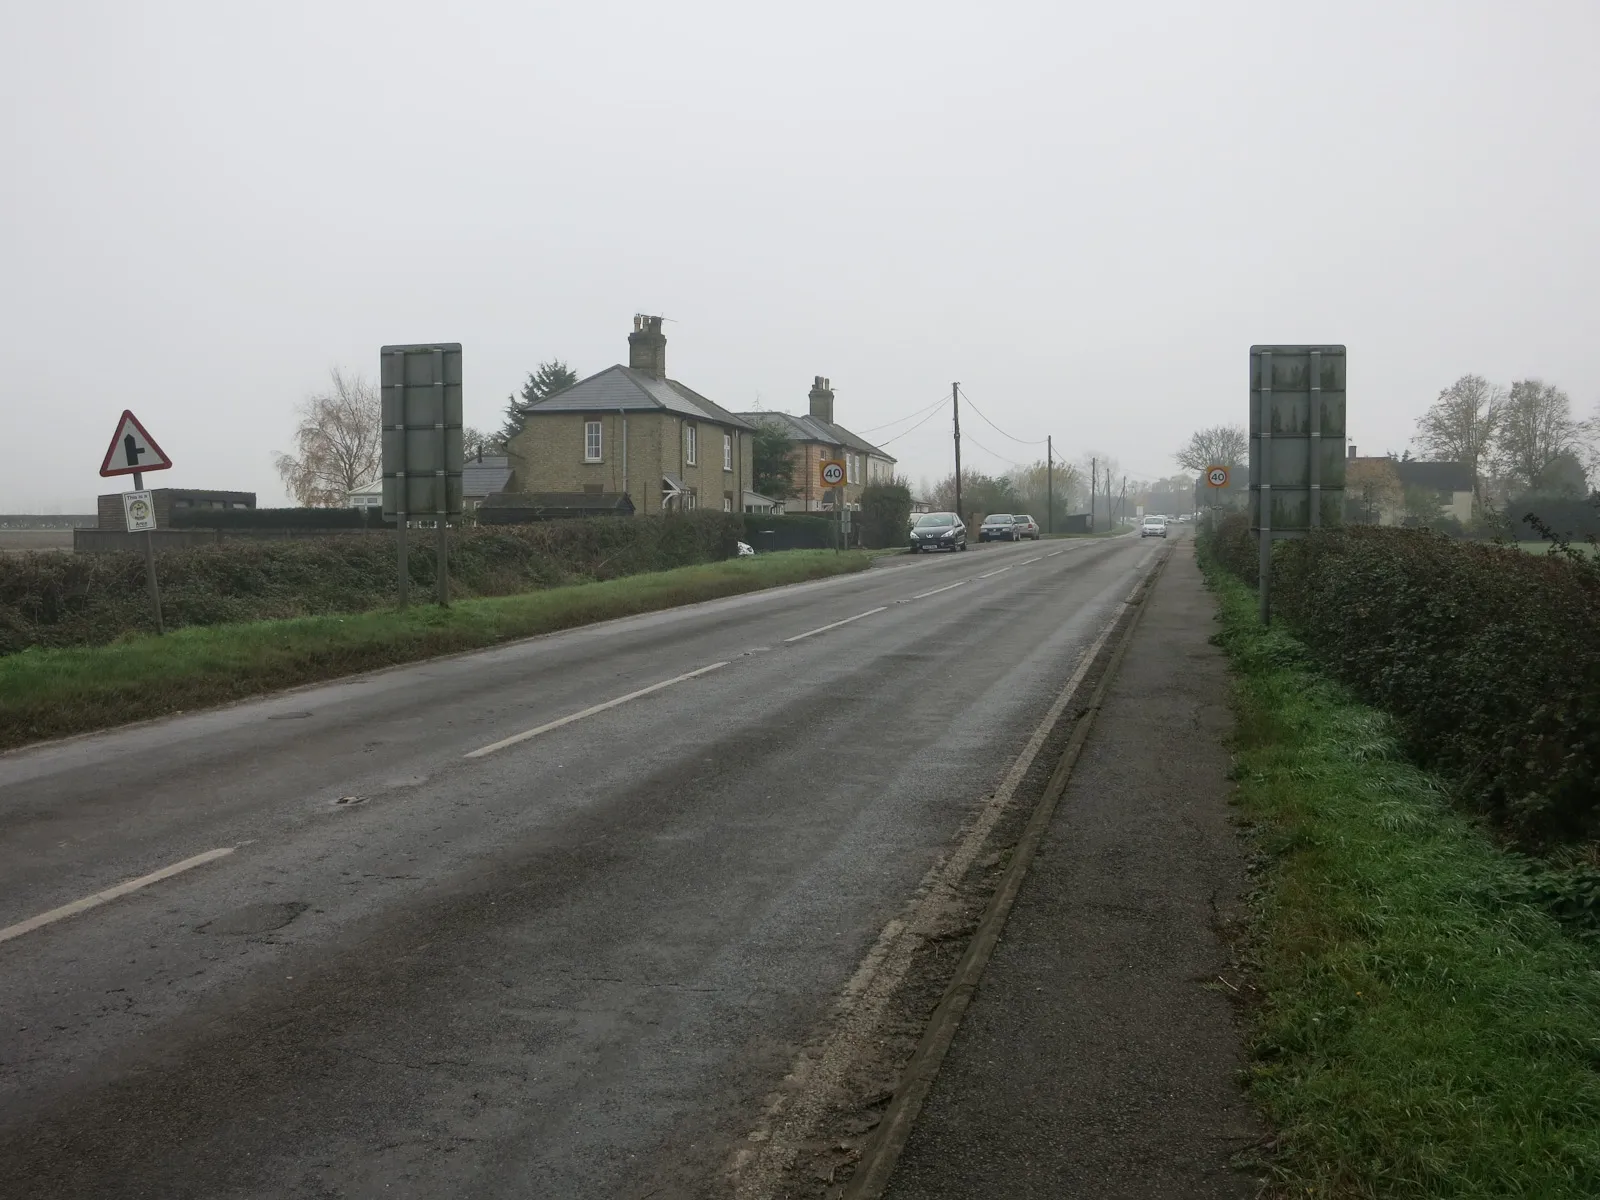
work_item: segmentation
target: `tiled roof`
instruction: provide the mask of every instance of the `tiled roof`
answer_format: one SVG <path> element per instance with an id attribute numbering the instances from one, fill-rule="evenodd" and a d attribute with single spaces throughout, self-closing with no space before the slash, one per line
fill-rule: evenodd
<path id="1" fill-rule="evenodd" d="M 566 389 L 524 406 L 524 412 L 533 415 L 551 412 L 666 411 L 698 420 L 703 420 L 741 429 L 753 429 L 749 423 L 677 381 L 657 378 L 618 364 L 578 382 Z"/>
<path id="2" fill-rule="evenodd" d="M 808 414 L 799 416 L 781 412 L 758 411 L 736 414 L 749 423 L 758 423 L 783 430 L 791 440 L 841 446 L 893 462 L 898 461 L 886 452 L 841 426 L 824 422 Z"/>
<path id="3" fill-rule="evenodd" d="M 1414 486 L 1450 492 L 1468 492 L 1473 490 L 1474 482 L 1472 473 L 1463 462 L 1428 462 L 1402 460 L 1395 463 L 1396 471 L 1403 486 Z"/>
<path id="4" fill-rule="evenodd" d="M 462 475 L 462 492 L 465 497 L 484 497 L 503 491 L 512 473 L 507 456 L 487 456 L 469 459 L 464 463 Z"/>

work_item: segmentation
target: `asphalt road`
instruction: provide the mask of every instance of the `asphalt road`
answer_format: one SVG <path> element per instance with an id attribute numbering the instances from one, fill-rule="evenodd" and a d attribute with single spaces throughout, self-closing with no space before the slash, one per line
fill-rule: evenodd
<path id="1" fill-rule="evenodd" d="M 709 1194 L 717 1169 L 882 927 L 1017 755 L 1080 656 L 1157 554 L 1159 543 L 1123 540 L 1028 544 L 906 560 L 858 575 L 634 618 L 0 757 L 0 1192 L 31 1197 L 600 1197 Z M 212 851 L 217 856 L 56 920 L 58 909 Z"/>

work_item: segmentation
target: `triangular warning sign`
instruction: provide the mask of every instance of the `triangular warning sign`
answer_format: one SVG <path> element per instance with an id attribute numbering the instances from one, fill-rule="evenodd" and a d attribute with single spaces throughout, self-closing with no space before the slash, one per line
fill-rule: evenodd
<path id="1" fill-rule="evenodd" d="M 100 470 L 102 477 L 171 468 L 172 463 L 130 410 L 124 410 Z"/>

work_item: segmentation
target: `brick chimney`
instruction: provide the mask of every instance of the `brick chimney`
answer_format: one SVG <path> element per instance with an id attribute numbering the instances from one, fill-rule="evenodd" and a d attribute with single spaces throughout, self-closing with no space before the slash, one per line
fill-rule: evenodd
<path id="1" fill-rule="evenodd" d="M 629 368 L 659 379 L 666 379 L 665 355 L 666 339 L 661 330 L 663 317 L 635 314 L 634 319 L 634 330 L 629 336 Z"/>
<path id="2" fill-rule="evenodd" d="M 809 413 L 814 418 L 829 424 L 834 423 L 834 395 L 829 378 L 818 376 L 814 378 L 814 384 L 809 394 Z"/>

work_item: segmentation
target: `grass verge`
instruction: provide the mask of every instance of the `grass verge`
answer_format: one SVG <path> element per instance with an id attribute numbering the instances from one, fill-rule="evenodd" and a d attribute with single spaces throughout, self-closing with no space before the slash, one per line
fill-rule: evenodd
<path id="1" fill-rule="evenodd" d="M 872 557 L 857 552 L 793 551 L 506 596 L 459 601 L 447 610 L 428 605 L 355 614 L 184 628 L 165 637 L 133 636 L 107 646 L 26 651 L 0 658 L 0 749 L 275 690 L 615 618 L 865 569 Z"/>
<path id="2" fill-rule="evenodd" d="M 1387 720 L 1317 672 L 1291 635 L 1256 624 L 1254 593 L 1218 568 L 1207 575 L 1221 600 L 1222 644 L 1236 669 L 1238 799 L 1259 849 L 1252 956 L 1258 989 L 1248 1086 L 1279 1134 L 1272 1165 L 1286 1195 L 1321 1197 L 1595 1197 L 1600 1187 L 1600 947 L 1568 933 L 1525 898 L 1526 870 L 1449 805 L 1438 782 L 1403 759 Z"/>

